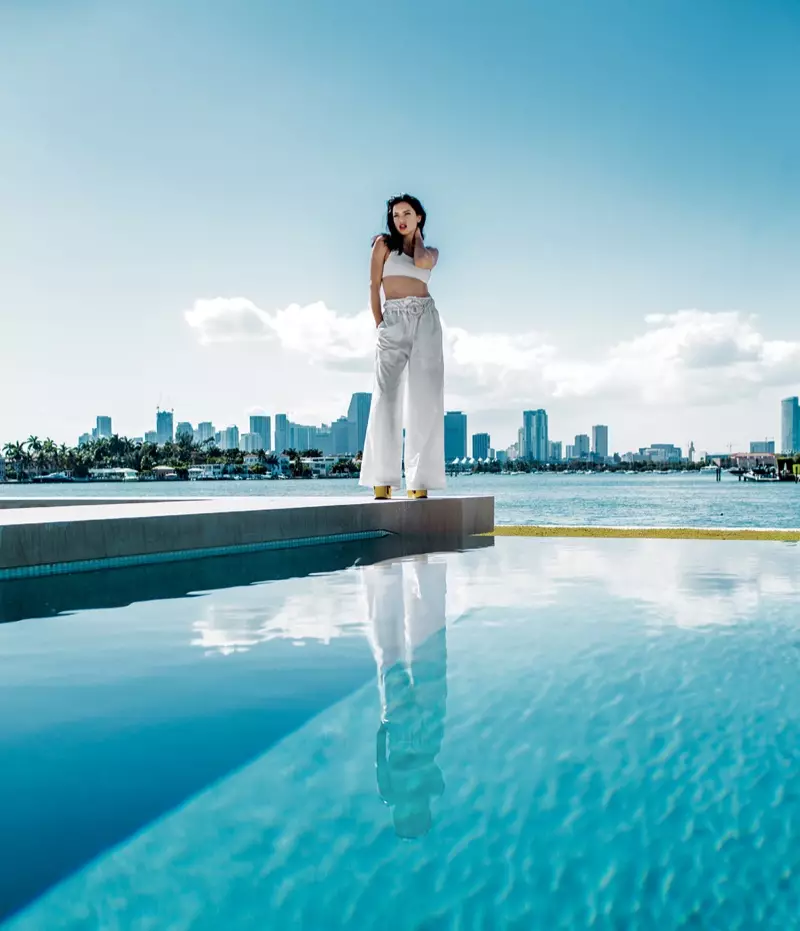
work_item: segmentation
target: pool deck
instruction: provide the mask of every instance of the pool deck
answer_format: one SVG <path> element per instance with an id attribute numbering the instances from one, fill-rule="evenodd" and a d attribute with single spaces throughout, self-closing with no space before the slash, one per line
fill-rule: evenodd
<path id="1" fill-rule="evenodd" d="M 372 539 L 388 534 L 431 540 L 431 549 L 439 542 L 493 531 L 494 527 L 494 498 L 489 496 L 440 496 L 422 500 L 396 499 L 382 502 L 360 497 L 240 497 L 157 500 L 143 499 L 109 503 L 81 499 L 39 500 L 41 506 L 9 507 L 0 510 L 0 579 L 21 578 L 232 553 Z"/>

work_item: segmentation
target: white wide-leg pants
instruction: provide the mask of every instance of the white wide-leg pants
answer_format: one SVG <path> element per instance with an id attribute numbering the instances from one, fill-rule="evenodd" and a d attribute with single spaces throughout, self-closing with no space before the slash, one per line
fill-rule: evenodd
<path id="1" fill-rule="evenodd" d="M 361 485 L 400 487 L 403 452 L 403 429 L 405 425 L 405 472 L 407 489 L 425 490 L 445 487 L 444 439 L 443 358 L 441 323 L 433 298 L 411 298 L 386 300 L 383 311 L 384 319 L 377 331 L 374 385 L 360 478 Z"/>

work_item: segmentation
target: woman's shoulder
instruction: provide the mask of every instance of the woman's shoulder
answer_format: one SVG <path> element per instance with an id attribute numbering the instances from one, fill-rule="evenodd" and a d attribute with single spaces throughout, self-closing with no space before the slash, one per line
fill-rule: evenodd
<path id="1" fill-rule="evenodd" d="M 388 236 L 385 234 L 377 234 L 372 241 L 372 246 L 373 252 L 389 252 L 389 247 Z"/>

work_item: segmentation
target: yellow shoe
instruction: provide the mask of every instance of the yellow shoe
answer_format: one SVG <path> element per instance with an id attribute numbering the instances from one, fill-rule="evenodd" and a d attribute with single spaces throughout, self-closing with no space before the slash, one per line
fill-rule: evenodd
<path id="1" fill-rule="evenodd" d="M 377 500 L 382 500 L 391 499 L 392 495 L 392 491 L 391 486 L 386 485 L 382 486 L 373 486 L 374 492 L 374 498 Z"/>
<path id="2" fill-rule="evenodd" d="M 427 490 L 408 490 L 407 494 L 409 498 L 414 499 L 423 499 L 428 497 Z"/>

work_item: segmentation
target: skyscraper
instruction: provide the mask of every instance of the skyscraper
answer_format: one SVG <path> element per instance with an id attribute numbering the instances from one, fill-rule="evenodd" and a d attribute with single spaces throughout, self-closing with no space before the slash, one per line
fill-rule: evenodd
<path id="1" fill-rule="evenodd" d="M 112 435 L 112 420 L 110 416 L 97 416 L 96 421 L 96 438 L 110 438 Z"/>
<path id="2" fill-rule="evenodd" d="M 592 427 L 592 453 L 597 459 L 603 461 L 608 458 L 608 427 L 605 425 L 596 425 Z"/>
<path id="3" fill-rule="evenodd" d="M 590 439 L 588 435 L 582 434 L 575 436 L 574 453 L 576 458 L 581 459 L 588 459 L 590 454 Z"/>
<path id="4" fill-rule="evenodd" d="M 563 458 L 562 449 L 562 441 L 549 441 L 548 446 L 548 457 L 551 462 L 561 462 Z"/>
<path id="5" fill-rule="evenodd" d="M 239 431 L 237 426 L 231 425 L 222 432 L 222 443 L 220 444 L 222 449 L 231 450 L 239 450 Z"/>
<path id="6" fill-rule="evenodd" d="M 781 451 L 785 454 L 792 454 L 800 451 L 800 409 L 797 395 L 781 400 Z"/>
<path id="7" fill-rule="evenodd" d="M 213 423 L 209 422 L 200 422 L 196 432 L 196 443 L 201 444 L 214 439 L 215 431 Z"/>
<path id="8" fill-rule="evenodd" d="M 240 434 L 239 441 L 239 449 L 244 452 L 249 453 L 255 453 L 264 450 L 263 439 L 260 433 L 249 432 Z"/>
<path id="9" fill-rule="evenodd" d="M 451 462 L 457 458 L 466 458 L 467 448 L 467 415 L 459 411 L 448 411 L 444 417 L 444 428 L 445 462 Z"/>
<path id="10" fill-rule="evenodd" d="M 163 445 L 164 443 L 173 441 L 174 431 L 173 422 L 173 411 L 163 411 L 159 409 L 157 412 L 156 432 L 158 437 L 158 444 Z"/>
<path id="11" fill-rule="evenodd" d="M 490 442 L 490 435 L 486 432 L 472 435 L 472 459 L 487 459 L 489 456 Z"/>
<path id="12" fill-rule="evenodd" d="M 289 437 L 289 424 L 287 414 L 276 414 L 275 419 L 275 452 L 279 454 L 290 448 Z"/>
<path id="13" fill-rule="evenodd" d="M 178 422 L 175 433 L 177 440 L 184 436 L 192 440 L 194 439 L 194 430 L 192 424 L 189 422 Z"/>
<path id="14" fill-rule="evenodd" d="M 271 449 L 271 417 L 264 415 L 250 415 L 250 434 L 258 434 L 261 438 L 261 444 L 258 448 L 267 451 Z"/>
<path id="15" fill-rule="evenodd" d="M 315 443 L 316 447 L 321 453 L 324 456 L 334 455 L 333 440 L 332 431 L 330 425 L 324 424 L 319 428 L 317 428 L 316 439 Z"/>
<path id="16" fill-rule="evenodd" d="M 371 393 L 361 392 L 352 394 L 347 417 L 351 425 L 351 448 L 347 451 L 356 454 L 363 451 L 364 447 L 372 396 Z"/>
<path id="17" fill-rule="evenodd" d="M 316 447 L 317 426 L 296 424 L 289 422 L 288 427 L 290 448 L 296 449 L 299 453 Z"/>
<path id="18" fill-rule="evenodd" d="M 547 462 L 549 453 L 548 440 L 548 419 L 545 409 L 523 411 L 523 448 L 520 452 L 520 456 L 530 461 Z"/>
<path id="19" fill-rule="evenodd" d="M 355 453 L 358 451 L 351 448 L 351 442 L 353 430 L 350 420 L 343 415 L 331 424 L 331 443 L 333 455 L 344 455 L 348 453 Z"/>

